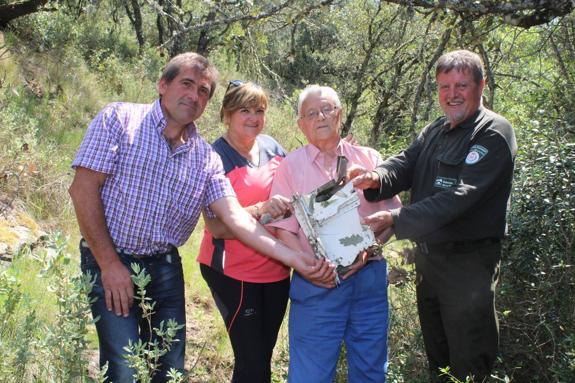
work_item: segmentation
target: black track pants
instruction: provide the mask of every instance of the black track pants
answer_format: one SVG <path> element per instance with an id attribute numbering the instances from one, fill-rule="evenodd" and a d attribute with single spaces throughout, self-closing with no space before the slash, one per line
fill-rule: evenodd
<path id="1" fill-rule="evenodd" d="M 215 301 L 225 323 L 233 349 L 235 360 L 232 383 L 269 383 L 271 379 L 271 358 L 281 324 L 286 310 L 289 293 L 290 282 L 289 278 L 274 283 L 253 283 L 236 280 L 216 271 L 205 265 L 200 264 L 201 273 L 210 288 Z"/>

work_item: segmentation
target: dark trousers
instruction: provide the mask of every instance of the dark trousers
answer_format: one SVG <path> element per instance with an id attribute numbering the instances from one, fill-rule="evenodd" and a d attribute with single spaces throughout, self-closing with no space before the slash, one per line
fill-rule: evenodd
<path id="1" fill-rule="evenodd" d="M 467 376 L 473 376 L 474 382 L 485 382 L 489 376 L 496 357 L 498 346 L 498 324 L 494 304 L 495 288 L 498 280 L 501 246 L 498 241 L 494 243 L 456 246 L 420 246 L 416 255 L 417 287 L 417 304 L 424 342 L 433 382 L 450 381 L 441 375 L 438 368 L 449 367 L 451 374 L 463 382 Z"/>
<path id="2" fill-rule="evenodd" d="M 289 278 L 277 282 L 263 283 L 254 283 L 241 281 L 227 276 L 205 265 L 200 264 L 201 273 L 208 285 L 227 328 L 234 354 L 235 361 L 232 379 L 232 383 L 269 383 L 271 379 L 271 361 L 279 330 L 286 310 L 289 292 L 290 282 Z"/>

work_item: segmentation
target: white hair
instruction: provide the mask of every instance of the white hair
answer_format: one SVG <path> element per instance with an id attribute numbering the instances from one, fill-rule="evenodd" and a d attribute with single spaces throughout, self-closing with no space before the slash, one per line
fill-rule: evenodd
<path id="1" fill-rule="evenodd" d="M 337 93 L 334 89 L 328 86 L 322 86 L 315 84 L 313 85 L 309 85 L 300 92 L 298 99 L 297 110 L 298 116 L 302 115 L 301 114 L 301 109 L 303 104 L 309 96 L 314 95 L 324 96 L 329 98 L 333 100 L 337 108 L 341 108 L 341 102 Z"/>

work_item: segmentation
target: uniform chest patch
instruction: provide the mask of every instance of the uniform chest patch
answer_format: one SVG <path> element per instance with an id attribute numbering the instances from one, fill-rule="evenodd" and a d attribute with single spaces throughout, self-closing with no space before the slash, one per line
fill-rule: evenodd
<path id="1" fill-rule="evenodd" d="M 467 155 L 465 160 L 465 164 L 470 165 L 476 164 L 478 162 L 488 153 L 488 149 L 480 145 L 473 145 Z"/>

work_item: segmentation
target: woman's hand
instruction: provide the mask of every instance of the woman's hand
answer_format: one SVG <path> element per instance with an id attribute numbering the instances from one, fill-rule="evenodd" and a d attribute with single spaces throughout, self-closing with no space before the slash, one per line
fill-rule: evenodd
<path id="1" fill-rule="evenodd" d="M 261 221 L 265 224 L 274 219 L 281 218 L 285 217 L 290 215 L 292 211 L 292 206 L 289 199 L 283 196 L 278 195 L 274 195 L 264 202 L 260 202 L 257 207 L 257 211 Z"/>

